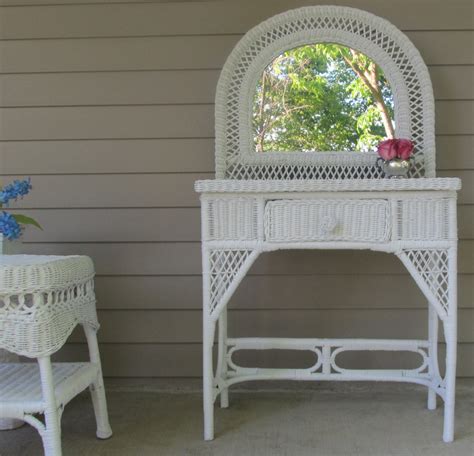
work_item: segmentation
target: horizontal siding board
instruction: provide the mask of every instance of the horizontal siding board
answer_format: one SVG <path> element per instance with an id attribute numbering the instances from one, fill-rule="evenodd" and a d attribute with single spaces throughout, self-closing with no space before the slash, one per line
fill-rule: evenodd
<path id="1" fill-rule="evenodd" d="M 458 207 L 458 234 L 459 238 L 464 239 L 474 239 L 474 206 L 470 205 L 471 206 L 464 206 Z"/>
<path id="2" fill-rule="evenodd" d="M 29 229 L 25 234 L 24 241 L 29 242 L 163 242 L 200 241 L 200 208 L 162 208 L 110 209 L 99 209 L 28 210 L 23 212 L 40 221 L 43 230 Z M 474 239 L 474 205 L 458 207 L 458 220 L 459 238 L 464 239 Z M 78 225 L 81 229 L 77 230 Z"/>
<path id="3" fill-rule="evenodd" d="M 230 310 L 228 323 L 229 329 L 229 337 L 269 337 L 372 338 L 390 338 L 427 339 L 427 311 L 423 309 L 344 309 L 340 310 L 318 309 L 305 310 L 283 309 L 273 310 Z M 98 311 L 99 320 L 101 324 L 100 340 L 105 343 L 194 343 L 202 341 L 202 321 L 201 310 L 165 311 L 125 311 Z M 474 342 L 474 309 L 459 309 L 458 342 Z M 79 327 L 72 335 L 70 341 L 82 343 L 85 339 Z"/>
<path id="4" fill-rule="evenodd" d="M 80 243 L 42 244 L 28 243 L 23 245 L 24 253 L 47 254 L 82 254 L 91 256 L 95 262 L 97 273 L 105 275 L 185 275 L 201 273 L 201 245 L 197 243 L 131 243 L 86 244 Z M 299 250 L 269 252 L 259 257 L 251 268 L 249 273 L 260 274 L 399 274 L 406 273 L 401 263 L 394 255 L 384 253 L 353 250 L 340 250 L 336 251 L 324 250 L 315 251 Z M 474 273 L 474 241 L 460 241 L 459 250 L 458 268 L 460 273 Z"/>
<path id="5" fill-rule="evenodd" d="M 164 344 L 159 345 L 149 344 L 100 344 L 100 351 L 103 371 L 105 377 L 196 377 L 201 375 L 202 357 L 200 344 Z M 54 356 L 53 360 L 65 362 L 78 361 L 84 361 L 88 359 L 86 344 L 68 344 Z"/>
<path id="6" fill-rule="evenodd" d="M 152 274 L 179 275 L 200 274 L 201 270 L 200 245 L 196 243 L 171 243 L 151 244 L 147 243 L 133 244 L 81 244 L 77 243 L 67 244 L 32 244 L 23 244 L 23 253 L 48 254 L 55 252 L 62 255 L 75 254 L 82 254 L 90 256 L 94 261 L 97 274 L 111 275 L 147 275 Z"/>
<path id="7" fill-rule="evenodd" d="M 474 118 L 474 101 L 470 100 L 464 101 L 439 101 L 435 103 L 436 115 L 436 132 L 439 134 L 448 134 L 455 135 L 459 134 L 474 135 L 474 122 L 472 121 Z"/>
<path id="8" fill-rule="evenodd" d="M 168 174 L 154 175 L 150 174 L 112 175 L 65 175 L 35 176 L 32 180 L 35 190 L 25 199 L 18 202 L 18 207 L 40 207 L 44 208 L 65 207 L 69 208 L 80 207 L 163 207 L 199 206 L 199 197 L 194 191 L 194 182 L 201 178 L 211 178 L 209 174 L 193 174 Z"/>
<path id="9" fill-rule="evenodd" d="M 474 135 L 462 135 L 460 136 L 436 136 L 436 143 L 437 151 L 436 158 L 436 166 L 440 169 L 474 169 Z"/>
<path id="10" fill-rule="evenodd" d="M 29 174 L 33 173 L 58 174 L 93 173 L 130 173 L 153 172 L 203 172 L 210 173 L 214 171 L 214 139 L 200 138 L 179 138 L 175 139 L 132 139 L 126 140 L 38 141 L 15 141 L 0 142 L 0 161 L 2 172 L 6 174 Z M 465 149 L 460 147 L 461 152 Z"/>
<path id="11" fill-rule="evenodd" d="M 191 69 L 212 69 L 221 68 L 227 56 L 241 36 L 194 36 L 86 39 L 74 40 L 50 40 L 0 41 L 0 54 L 2 58 L 0 65 L 0 72 L 5 73 L 52 72 L 75 71 L 134 70 Z"/>
<path id="12" fill-rule="evenodd" d="M 214 107 L 210 105 L 188 105 L 184 106 L 124 106 L 106 107 L 2 108 L 0 112 L 1 120 L 0 139 L 10 140 L 39 139 L 87 139 L 110 138 L 162 138 L 211 137 L 214 133 Z"/>
<path id="13" fill-rule="evenodd" d="M 133 209 L 117 209 L 105 208 L 98 209 L 30 210 L 23 212 L 41 221 L 42 230 L 28 230 L 23 239 L 28 242 L 156 242 L 200 241 L 200 208 L 155 208 Z M 78 225 L 82 228 L 77 230 Z"/>
<path id="14" fill-rule="evenodd" d="M 10 141 L 0 142 L 0 162 L 2 174 L 88 174 L 160 172 L 191 172 L 214 173 L 214 139 L 202 138 L 178 139 L 138 139 L 116 140 L 66 140 L 44 141 Z M 441 170 L 446 169 L 451 170 L 474 169 L 474 135 L 449 136 L 437 135 L 437 167 Z"/>
<path id="15" fill-rule="evenodd" d="M 164 35 L 224 33 L 229 33 L 228 30 L 238 30 L 235 21 L 250 23 L 252 15 L 250 11 L 246 13 L 240 8 L 239 20 L 225 15 L 232 9 L 235 14 L 236 7 L 224 8 L 220 4 L 202 2 L 193 4 L 186 3 L 180 4 L 165 3 L 157 4 L 150 3 L 115 5 L 92 5 L 54 6 L 49 8 L 39 7 L 32 7 L 27 9 L 11 8 L 1 12 L 6 25 L 0 36 L 4 39 L 55 38 Z M 247 21 L 241 16 L 247 16 Z"/>
<path id="16" fill-rule="evenodd" d="M 242 35 L 233 35 L 153 37 L 105 38 L 92 38 L 73 40 L 68 39 L 0 41 L 0 54 L 2 58 L 0 65 L 0 73 L 58 72 L 73 71 L 147 70 L 208 69 L 221 68 L 225 60 Z M 420 51 L 427 64 L 462 65 L 474 63 L 473 40 L 474 32 L 470 31 L 416 31 L 406 33 Z"/>
<path id="17" fill-rule="evenodd" d="M 205 0 L 0 0 L 0 6 L 39 6 L 37 5 L 45 6 L 68 5 L 97 4 L 113 4 L 128 3 L 132 4 L 149 3 L 173 3 L 184 2 L 188 3 L 193 2 L 200 2 Z M 208 0 L 209 2 L 218 1 L 223 1 L 221 0 Z"/>
<path id="18" fill-rule="evenodd" d="M 6 74 L 0 75 L 0 90 L 2 94 L 1 105 L 6 106 L 41 106 L 96 105 L 157 104 L 174 104 L 213 103 L 219 70 L 182 70 L 176 71 L 114 72 L 78 73 L 66 73 Z"/>
<path id="19" fill-rule="evenodd" d="M 458 99 L 465 100 L 470 100 L 474 99 L 474 66 L 454 66 L 436 66 L 429 68 L 429 71 L 432 82 L 435 99 L 439 100 L 443 99 L 454 100 Z"/>
<path id="20" fill-rule="evenodd" d="M 242 33 L 268 17 L 291 8 L 318 3 L 310 0 L 260 1 L 251 3 L 242 1 L 226 2 L 205 2 L 183 3 L 170 2 L 114 5 L 100 4 L 21 8 L 6 8 L 1 14 L 5 25 L 0 37 L 11 39 L 40 38 L 66 38 L 100 36 L 131 36 L 197 34 Z M 456 1 L 454 7 L 440 1 L 432 2 L 428 15 L 426 13 L 427 3 L 407 0 L 399 0 L 395 2 L 377 2 L 373 0 L 352 0 L 349 4 L 353 7 L 364 9 L 384 17 L 403 29 L 465 29 L 472 26 L 472 5 L 467 1 Z M 347 5 L 347 1 L 336 1 L 331 4 Z M 410 14 L 405 14 L 409 7 Z"/>
<path id="21" fill-rule="evenodd" d="M 202 373 L 202 357 L 200 344 L 101 344 L 100 348 L 103 367 L 105 377 L 200 377 Z M 276 360 L 272 352 L 264 352 L 257 355 L 250 353 L 238 360 L 243 364 L 255 362 L 273 368 L 277 363 L 282 366 L 303 366 L 307 361 L 306 353 L 293 352 L 284 354 Z M 347 360 L 346 368 L 359 368 L 362 361 L 367 367 L 376 368 L 387 367 L 386 360 L 396 363 L 409 363 L 413 360 L 410 355 L 400 354 L 382 354 L 378 352 L 370 353 L 365 353 Z M 474 377 L 474 344 L 458 344 L 458 351 L 457 375 L 461 377 Z M 54 357 L 61 361 L 87 361 L 87 347 L 83 344 L 68 344 Z M 444 369 L 444 345 L 440 344 L 439 356 L 440 368 Z"/>
<path id="22" fill-rule="evenodd" d="M 6 74 L 0 75 L 0 106 L 54 106 L 152 104 L 173 104 L 214 103 L 215 89 L 220 70 L 179 70 L 173 71 L 67 73 Z M 430 67 L 434 90 L 435 98 L 439 100 L 474 99 L 474 66 Z"/>
<path id="23" fill-rule="evenodd" d="M 419 308 L 426 309 L 428 303 L 411 277 L 407 275 L 380 275 L 376 277 L 357 275 L 315 275 L 297 276 L 293 275 L 267 276 L 248 275 L 239 286 L 229 305 L 230 309 L 340 309 Z M 140 309 L 161 310 L 202 309 L 202 276 L 164 276 L 142 277 L 124 276 L 120 277 L 99 276 L 94 280 L 99 309 Z M 474 275 L 459 275 L 458 308 L 474 308 L 472 292 L 474 285 Z M 298 299 L 295 303 L 295 293 Z"/>
<path id="24" fill-rule="evenodd" d="M 183 174 L 154 174 L 104 175 L 45 175 L 35 176 L 32 180 L 35 190 L 26 198 L 18 202 L 18 207 L 33 208 L 60 208 L 127 207 L 196 207 L 200 205 L 198 195 L 194 190 L 194 182 L 198 179 L 210 179 L 214 175 L 205 173 L 187 173 Z M 441 177 L 460 177 L 465 183 L 459 194 L 459 202 L 463 204 L 474 204 L 474 187 L 468 183 L 472 182 L 474 171 L 459 171 L 439 172 Z M 10 176 L 10 180 L 19 176 Z"/>
<path id="25" fill-rule="evenodd" d="M 425 63 L 430 64 L 456 65 L 458 64 L 469 65 L 474 63 L 474 30 L 467 31 L 433 32 L 411 32 L 407 33 L 408 36 L 419 51 Z M 456 48 L 459 46 L 462 47 L 462 51 Z"/>
<path id="26" fill-rule="evenodd" d="M 40 107 L 0 108 L 1 123 L 0 128 L 0 140 L 96 139 L 129 138 L 206 138 L 214 136 L 214 105 L 160 105 L 158 106 L 106 106 L 84 107 Z M 436 122 L 438 134 L 474 134 L 474 124 L 472 120 L 474 112 L 474 101 L 436 101 Z"/>

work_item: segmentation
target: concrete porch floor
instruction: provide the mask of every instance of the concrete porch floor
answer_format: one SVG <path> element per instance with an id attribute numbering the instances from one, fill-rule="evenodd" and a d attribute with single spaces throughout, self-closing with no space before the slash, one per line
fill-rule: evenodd
<path id="1" fill-rule="evenodd" d="M 262 383 L 231 391 L 229 409 L 216 408 L 216 439 L 212 442 L 202 441 L 202 420 L 199 384 L 195 381 L 164 382 L 147 380 L 142 382 L 108 382 L 109 413 L 114 435 L 110 440 L 100 441 L 95 438 L 95 424 L 89 394 L 82 394 L 67 406 L 63 416 L 62 427 L 63 452 L 65 456 L 209 456 L 213 455 L 232 456 L 425 456 L 472 456 L 474 452 L 474 380 L 458 380 L 455 441 L 449 445 L 442 442 L 442 405 L 439 399 L 437 411 L 426 410 L 426 389 L 415 385 L 322 383 L 317 384 L 267 385 Z M 0 432 L 0 456 L 41 456 L 42 450 L 39 434 L 28 425 L 14 431 Z"/>

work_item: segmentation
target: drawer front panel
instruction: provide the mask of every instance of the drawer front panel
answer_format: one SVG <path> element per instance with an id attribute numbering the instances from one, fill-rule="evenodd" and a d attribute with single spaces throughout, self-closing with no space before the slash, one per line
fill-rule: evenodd
<path id="1" fill-rule="evenodd" d="M 284 242 L 336 241 L 384 242 L 388 240 L 390 235 L 390 205 L 387 200 L 379 199 L 356 200 L 348 199 L 332 200 L 281 200 L 269 201 L 265 208 L 265 235 L 267 241 Z"/>
<path id="2" fill-rule="evenodd" d="M 255 240 L 257 237 L 257 201 L 253 198 L 243 198 L 213 199 L 209 201 L 207 211 L 202 213 L 202 217 L 207 217 L 207 232 L 203 233 L 203 240 Z"/>

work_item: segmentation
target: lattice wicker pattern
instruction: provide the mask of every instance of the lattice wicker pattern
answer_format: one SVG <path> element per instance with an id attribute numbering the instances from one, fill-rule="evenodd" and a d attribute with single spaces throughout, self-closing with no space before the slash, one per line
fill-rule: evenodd
<path id="1" fill-rule="evenodd" d="M 264 68 L 272 59 L 285 50 L 313 42 L 333 42 L 352 47 L 368 55 L 380 65 L 389 81 L 394 95 L 396 132 L 398 137 L 410 137 L 414 143 L 417 165 L 411 171 L 411 177 L 435 176 L 434 131 L 434 104 L 429 74 L 419 53 L 405 35 L 387 21 L 369 13 L 350 8 L 326 6 L 313 6 L 293 10 L 268 19 L 247 33 L 238 44 L 228 59 L 221 74 L 216 97 L 216 174 L 218 178 L 241 179 L 308 179 L 373 178 L 380 177 L 372 156 L 365 157 L 361 153 L 352 165 L 341 165 L 333 155 L 311 154 L 301 157 L 282 154 L 278 157 L 267 156 L 255 158 L 251 120 L 252 98 L 258 80 Z"/>
<path id="2" fill-rule="evenodd" d="M 449 258 L 448 251 L 443 249 L 414 249 L 405 251 L 408 258 L 435 298 L 442 306 L 447 313 L 449 309 L 449 264 L 448 260 Z"/>
<path id="3" fill-rule="evenodd" d="M 211 312 L 215 309 L 237 276 L 242 274 L 242 267 L 252 252 L 250 250 L 236 249 L 226 249 L 224 250 L 213 250 L 210 254 L 210 303 L 209 303 Z"/>
<path id="4" fill-rule="evenodd" d="M 297 180 L 308 179 L 336 179 L 343 178 L 347 179 L 368 178 L 379 178 L 383 177 L 381 170 L 372 163 L 371 165 L 353 166 L 348 166 L 328 164 L 324 166 L 306 165 L 269 165 L 254 165 L 234 164 L 229 166 L 226 176 L 230 179 L 245 179 L 278 180 L 289 180 L 293 179 Z M 371 162 L 376 162 L 374 158 Z"/>

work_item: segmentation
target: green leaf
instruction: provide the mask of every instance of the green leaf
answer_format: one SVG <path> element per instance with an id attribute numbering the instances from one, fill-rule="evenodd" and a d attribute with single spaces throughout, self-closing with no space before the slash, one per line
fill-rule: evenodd
<path id="1" fill-rule="evenodd" d="M 255 144 L 263 151 L 332 150 L 371 150 L 378 139 L 385 136 L 384 128 L 379 110 L 375 104 L 373 95 L 366 83 L 360 79 L 346 60 L 355 64 L 362 69 L 367 69 L 372 64 L 370 59 L 360 53 L 353 53 L 347 48 L 339 45 L 323 43 L 292 49 L 283 53 L 267 66 L 264 72 L 265 77 L 258 82 L 254 100 L 253 120 Z M 377 68 L 376 75 L 381 95 L 392 118 L 393 118 L 393 100 L 391 91 L 381 69 Z"/>
<path id="2" fill-rule="evenodd" d="M 22 225 L 32 225 L 42 230 L 43 229 L 39 223 L 34 219 L 30 217 L 24 215 L 18 214 L 13 214 L 13 216 L 18 223 Z"/>

